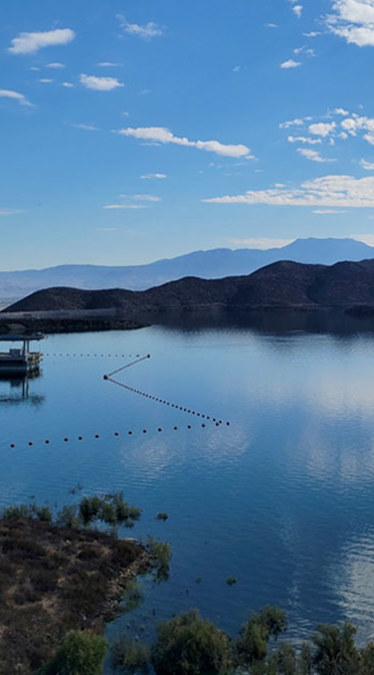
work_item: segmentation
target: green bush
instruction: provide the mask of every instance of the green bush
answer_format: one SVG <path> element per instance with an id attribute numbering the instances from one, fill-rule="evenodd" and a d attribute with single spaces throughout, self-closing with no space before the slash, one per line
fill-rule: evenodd
<path id="1" fill-rule="evenodd" d="M 169 570 L 171 554 L 171 549 L 169 543 L 159 541 L 148 535 L 147 542 L 148 549 L 155 565 L 155 572 L 154 577 L 157 582 L 166 581 L 169 577 Z"/>
<path id="2" fill-rule="evenodd" d="M 149 673 L 150 667 L 150 651 L 147 645 L 136 640 L 127 638 L 127 636 L 123 636 L 113 644 L 112 655 L 112 662 L 114 666 L 124 673 L 140 673 L 145 674 Z"/>
<path id="3" fill-rule="evenodd" d="M 262 660 L 266 658 L 268 647 L 268 642 L 271 637 L 277 638 L 279 634 L 287 628 L 287 624 L 285 612 L 277 607 L 271 606 L 267 606 L 258 613 L 253 613 L 248 621 L 242 627 L 236 645 L 236 650 L 238 662 L 244 665 L 250 664 L 256 661 Z"/>
<path id="4" fill-rule="evenodd" d="M 178 615 L 169 621 L 161 622 L 158 627 L 158 640 L 152 651 L 152 662 L 157 675 L 225 675 L 232 672 L 232 664 L 230 642 L 228 636 L 208 620 L 201 619 L 197 610 L 192 610 L 187 613 Z"/>
<path id="5" fill-rule="evenodd" d="M 101 675 L 103 662 L 106 650 L 107 644 L 105 640 L 102 636 L 92 633 L 81 631 L 70 631 L 66 635 L 52 660 L 40 671 L 40 675 Z"/>

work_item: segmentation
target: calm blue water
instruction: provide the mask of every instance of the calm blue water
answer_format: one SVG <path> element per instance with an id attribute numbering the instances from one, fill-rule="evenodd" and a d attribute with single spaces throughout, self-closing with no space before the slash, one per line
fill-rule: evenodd
<path id="1" fill-rule="evenodd" d="M 21 388 L 0 381 L 1 460 L 0 506 L 26 501 L 33 494 L 38 502 L 61 506 L 86 494 L 123 490 L 127 500 L 143 508 L 143 518 L 129 536 L 153 535 L 170 542 L 173 554 L 169 582 L 156 586 L 145 579 L 146 602 L 132 617 L 127 615 L 107 628 L 110 637 L 135 620 L 147 636 L 156 620 L 193 606 L 234 634 L 251 611 L 271 602 L 287 610 L 292 638 L 302 638 L 320 622 L 336 622 L 346 618 L 359 626 L 359 639 L 374 638 L 374 336 L 338 336 L 311 334 L 260 335 L 248 329 L 181 330 L 155 326 L 137 331 L 51 336 L 44 342 L 43 375 L 29 382 L 29 397 L 22 399 Z M 103 379 L 103 374 L 111 372 L 133 358 L 149 353 L 152 357 L 114 376 L 134 388 L 223 421 L 221 425 L 135 394 Z M 170 514 L 167 522 L 157 522 L 154 517 L 162 510 Z M 77 497 L 70 492 L 79 482 L 84 488 Z M 228 576 L 237 576 L 237 584 L 231 587 L 225 582 Z"/>

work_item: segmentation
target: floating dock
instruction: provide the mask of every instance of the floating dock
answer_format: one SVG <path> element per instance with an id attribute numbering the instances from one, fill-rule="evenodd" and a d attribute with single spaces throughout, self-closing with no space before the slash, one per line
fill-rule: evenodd
<path id="1" fill-rule="evenodd" d="M 23 376 L 29 374 L 38 372 L 42 358 L 42 352 L 30 351 L 30 341 L 39 341 L 43 339 L 44 335 L 40 333 L 26 335 L 25 334 L 13 335 L 8 334 L 0 335 L 0 341 L 15 343 L 17 342 L 21 343 L 21 347 L 11 347 L 8 352 L 0 352 L 0 376 L 13 375 Z"/>

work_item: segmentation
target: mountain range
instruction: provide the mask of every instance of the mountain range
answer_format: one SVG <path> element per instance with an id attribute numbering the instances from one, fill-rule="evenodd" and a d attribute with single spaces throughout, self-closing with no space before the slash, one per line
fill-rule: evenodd
<path id="1" fill-rule="evenodd" d="M 342 239 L 332 238 L 310 238 L 297 240 L 283 247 L 264 250 L 254 249 L 240 249 L 234 250 L 226 248 L 194 252 L 170 259 L 159 260 L 145 265 L 126 266 L 64 265 L 37 270 L 33 269 L 16 271 L 0 271 L 0 300 L 3 306 L 43 288 L 60 286 L 84 289 L 97 289 L 122 288 L 130 290 L 145 290 L 170 281 L 192 276 L 204 279 L 215 279 L 231 276 L 247 275 L 262 267 L 281 260 L 287 260 L 308 264 L 318 264 L 331 265 L 339 261 L 356 261 L 374 258 L 374 247 L 349 238 Z"/>
<path id="2" fill-rule="evenodd" d="M 55 287 L 36 292 L 10 307 L 6 312 L 23 312 L 65 310 L 74 311 L 118 309 L 121 316 L 139 321 L 160 322 L 171 316 L 199 314 L 205 317 L 215 315 L 266 309 L 305 310 L 369 310 L 373 313 L 374 303 L 374 260 L 365 260 L 360 262 L 339 262 L 332 266 L 304 264 L 287 261 L 281 261 L 264 267 L 249 275 L 210 280 L 188 277 L 143 291 L 134 291 L 118 289 L 104 290 L 86 290 L 63 287 Z"/>

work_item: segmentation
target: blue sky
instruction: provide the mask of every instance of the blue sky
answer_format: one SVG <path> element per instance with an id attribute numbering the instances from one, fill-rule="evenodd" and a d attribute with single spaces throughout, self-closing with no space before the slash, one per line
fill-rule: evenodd
<path id="1" fill-rule="evenodd" d="M 0 99 L 1 149 L 0 218 L 1 238 L 0 270 L 37 268 L 69 263 L 120 265 L 139 264 L 200 249 L 280 246 L 297 237 L 353 236 L 374 245 L 374 0 L 190 0 L 187 4 L 171 0 L 108 1 L 90 0 L 11 0 L 0 7 Z"/>

